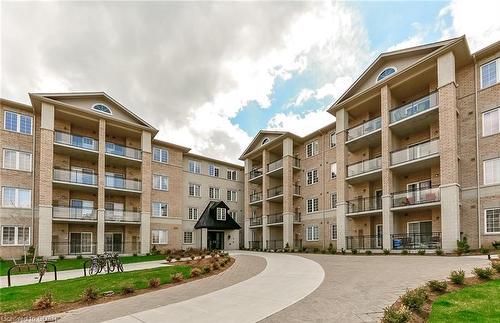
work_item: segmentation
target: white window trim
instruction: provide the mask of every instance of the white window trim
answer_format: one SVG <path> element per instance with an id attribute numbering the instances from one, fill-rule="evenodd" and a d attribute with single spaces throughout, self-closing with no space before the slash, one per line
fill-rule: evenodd
<path id="1" fill-rule="evenodd" d="M 331 224 L 330 232 L 331 236 L 331 240 L 336 241 L 338 238 L 338 231 L 337 231 L 338 229 L 337 224 Z M 333 233 L 333 229 L 335 227 L 336 236 L 334 239 Z"/>
<path id="2" fill-rule="evenodd" d="M 216 219 L 219 221 L 225 221 L 227 218 L 227 210 L 224 208 L 217 208 L 216 211 Z M 220 214 L 219 212 L 220 210 Z"/>
<path id="3" fill-rule="evenodd" d="M 389 77 L 397 73 L 398 70 L 397 69 L 395 66 L 387 66 L 378 74 L 376 78 L 375 83 L 381 82 L 382 81 L 388 77 Z M 394 72 L 388 75 L 381 79 L 379 79 L 380 75 L 389 69 L 394 69 Z"/>
<path id="4" fill-rule="evenodd" d="M 3 151 L 2 167 L 5 169 L 20 171 L 25 172 L 32 172 L 32 153 L 30 152 L 17 150 L 8 148 L 4 148 Z M 16 153 L 16 168 L 11 168 L 6 166 L 5 164 L 6 156 L 6 152 L 8 151 L 12 151 Z M 30 156 L 29 165 L 30 166 L 29 170 L 19 169 L 20 153 L 30 154 L 28 155 Z"/>
<path id="5" fill-rule="evenodd" d="M 500 209 L 500 207 L 493 207 L 489 208 L 486 208 L 484 211 L 484 234 L 487 235 L 495 235 L 500 234 L 500 231 L 491 232 L 487 232 L 487 221 L 486 214 L 488 210 L 491 210 Z"/>
<path id="6" fill-rule="evenodd" d="M 338 199 L 338 195 L 336 198 L 337 202 L 334 207 L 334 205 L 332 205 L 332 198 L 334 194 L 337 195 L 337 192 L 333 192 L 331 193 L 330 194 L 330 204 L 331 210 L 335 210 L 337 209 Z"/>
<path id="7" fill-rule="evenodd" d="M 319 154 L 319 142 L 317 139 L 307 143 L 305 146 L 305 154 L 306 158 L 311 158 Z M 308 156 L 308 146 L 311 145 L 312 145 L 311 154 L 312 155 Z M 316 152 L 314 148 L 314 147 L 316 146 L 317 147 Z"/>
<path id="8" fill-rule="evenodd" d="M 194 244 L 194 232 L 192 231 L 184 231 L 183 234 L 183 244 L 190 245 Z M 191 242 L 186 242 L 186 236 L 185 234 L 187 233 L 191 233 Z"/>
<path id="9" fill-rule="evenodd" d="M 200 198 L 201 196 L 201 185 L 199 184 L 193 183 L 189 183 L 188 188 L 188 196 L 191 197 L 195 197 Z M 190 187 L 192 186 L 194 187 L 193 191 L 194 195 L 191 195 L 190 192 Z M 198 189 L 195 188 L 199 187 L 198 188 Z M 196 194 L 197 193 L 199 194 Z"/>
<path id="10" fill-rule="evenodd" d="M 193 160 L 188 160 L 188 172 L 195 174 L 201 174 L 201 163 L 197 161 Z M 191 169 L 190 165 L 193 164 L 193 171 L 191 171 Z"/>
<path id="11" fill-rule="evenodd" d="M 156 245 L 163 245 L 168 244 L 168 240 L 169 236 L 168 234 L 168 230 L 160 229 L 154 229 L 152 230 L 151 231 L 151 244 Z M 165 242 L 160 242 L 162 241 L 156 242 L 158 243 L 153 242 L 153 232 L 155 231 L 161 231 L 165 232 Z"/>
<path id="12" fill-rule="evenodd" d="M 219 178 L 221 173 L 221 169 L 220 167 L 213 164 L 210 164 L 208 168 L 208 174 L 209 176 Z M 213 170 L 213 174 L 210 174 L 210 170 L 212 169 Z M 217 176 L 216 174 L 217 172 Z"/>
<path id="13" fill-rule="evenodd" d="M 219 187 L 215 187 L 211 186 L 209 188 L 209 199 L 214 200 L 221 200 L 220 195 L 221 189 Z M 210 194 L 211 190 L 214 193 L 212 197 Z"/>
<path id="14" fill-rule="evenodd" d="M 319 241 L 319 226 L 317 225 L 308 225 L 306 228 L 306 241 Z M 311 235 L 311 239 L 309 239 L 309 237 L 308 232 L 310 228 L 313 230 Z M 314 237 L 314 228 L 318 229 L 317 230 L 317 238 Z"/>
<path id="15" fill-rule="evenodd" d="M 99 113 L 107 115 L 113 115 L 112 109 L 107 105 L 103 103 L 99 103 L 99 102 L 92 105 L 91 110 L 92 110 Z M 109 112 L 102 111 L 95 108 L 95 107 L 99 105 L 101 105 L 106 107 L 109 111 Z"/>
<path id="16" fill-rule="evenodd" d="M 2 207 L 7 208 L 27 209 L 31 209 L 32 207 L 32 191 L 31 189 L 16 187 L 4 186 L 1 188 L 2 192 Z M 8 205 L 4 205 L 3 202 L 4 202 L 5 190 L 6 188 L 15 189 L 15 204 L 14 206 Z M 19 190 L 25 190 L 29 191 L 29 198 L 30 196 L 29 202 L 30 206 L 24 207 L 18 206 L 19 204 Z"/>
<path id="17" fill-rule="evenodd" d="M 306 186 L 311 186 L 315 184 L 319 183 L 319 178 L 318 169 L 311 169 L 307 171 L 306 172 Z M 308 182 L 309 173 L 312 173 L 312 182 L 310 185 Z M 317 176 L 315 177 L 314 177 L 314 173 L 315 171 Z M 316 182 L 315 179 L 315 178 L 316 178 Z"/>
<path id="18" fill-rule="evenodd" d="M 319 198 L 317 197 L 312 197 L 308 199 L 306 199 L 306 213 L 308 214 L 312 214 L 318 212 L 319 212 Z M 309 211 L 308 206 L 308 201 L 311 200 L 315 200 L 316 198 L 317 202 L 318 208 L 317 210 L 314 210 L 314 201 L 312 203 L 312 211 Z"/>
<path id="19" fill-rule="evenodd" d="M 163 191 L 169 191 L 169 177 L 165 175 L 155 174 L 153 174 L 153 189 Z M 166 188 L 159 187 L 155 187 L 155 177 L 160 177 L 160 186 L 163 178 L 166 178 Z"/>
<path id="20" fill-rule="evenodd" d="M 330 179 L 333 180 L 337 178 L 338 169 L 337 167 L 337 163 L 335 162 L 330 164 Z M 333 176 L 332 167 L 332 165 L 335 165 L 335 176 Z"/>
<path id="21" fill-rule="evenodd" d="M 226 174 L 226 176 L 228 180 L 237 181 L 238 175 L 237 176 L 238 172 L 236 170 L 232 169 L 227 169 Z M 227 176 L 229 172 L 230 174 L 231 172 L 231 176 L 229 177 Z M 233 176 L 233 172 L 234 174 L 234 179 Z"/>
<path id="22" fill-rule="evenodd" d="M 155 204 L 159 204 L 163 207 L 160 209 L 160 213 L 159 215 L 155 215 L 153 211 L 152 213 L 152 217 L 159 218 L 168 218 L 169 216 L 169 204 L 164 202 L 152 202 L 152 211 L 154 210 L 153 205 Z M 162 209 L 164 208 L 166 211 L 166 215 L 163 215 Z"/>
<path id="23" fill-rule="evenodd" d="M 14 111 L 9 110 L 5 110 L 4 113 L 4 119 L 3 130 L 13 133 L 16 133 L 22 135 L 29 135 L 29 136 L 33 135 L 33 117 L 30 115 L 21 113 Z M 17 131 L 14 131 L 6 128 L 6 122 L 7 118 L 6 117 L 7 113 L 13 113 L 17 115 L 18 116 L 17 121 Z M 32 120 L 31 121 L 30 133 L 24 133 L 20 131 L 20 117 L 18 117 L 22 115 L 28 117 Z"/>
<path id="24" fill-rule="evenodd" d="M 168 164 L 169 162 L 169 150 L 165 148 L 161 147 L 155 147 L 157 146 L 153 147 L 153 162 L 161 163 L 164 164 Z M 155 160 L 154 158 L 155 154 L 155 150 L 160 150 L 160 160 Z M 161 161 L 162 152 L 163 150 L 166 151 L 166 161 Z"/>
<path id="25" fill-rule="evenodd" d="M 331 134 L 330 132 L 330 149 L 332 149 L 336 147 L 336 132 L 332 132 Z M 332 138 L 333 137 L 335 137 L 335 143 L 333 143 Z"/>
<path id="26" fill-rule="evenodd" d="M 190 220 L 194 221 L 198 220 L 199 216 L 199 212 L 198 208 L 194 207 L 188 207 L 188 213 L 187 217 L 189 221 Z M 196 210 L 196 217 L 193 217 L 193 215 L 190 219 L 190 211 L 192 210 Z"/>
<path id="27" fill-rule="evenodd" d="M 17 225 L 3 225 L 0 227 L 1 231 L 1 238 L 0 236 L 1 245 L 6 247 L 13 246 L 30 246 L 31 244 L 31 227 L 27 226 Z M 6 227 L 13 227 L 15 228 L 14 237 L 14 243 L 12 244 L 4 244 L 3 233 L 3 228 Z M 24 243 L 19 243 L 19 229 L 21 228 L 28 229 L 28 242 Z"/>
<path id="28" fill-rule="evenodd" d="M 233 202 L 237 202 L 238 200 L 238 194 L 237 190 L 229 189 L 227 191 L 226 197 L 228 201 Z M 234 199 L 233 196 L 233 192 L 234 194 Z M 228 197 L 230 196 L 231 198 Z"/>
<path id="29" fill-rule="evenodd" d="M 482 137 L 487 137 L 492 136 L 498 134 L 500 134 L 500 107 L 496 107 L 487 111 L 482 112 Z M 491 134 L 485 135 L 485 120 L 484 118 L 486 114 L 494 111 L 497 110 L 498 122 L 499 125 L 497 131 Z"/>
<path id="30" fill-rule="evenodd" d="M 484 160 L 483 163 L 483 185 L 493 185 L 500 184 L 500 181 L 496 182 L 490 182 L 486 183 L 486 163 L 487 161 L 496 160 L 498 159 L 500 162 L 500 157 L 495 157 L 497 158 L 492 158 Z"/>
<path id="31" fill-rule="evenodd" d="M 500 81 L 500 58 L 496 58 L 496 59 L 491 60 L 479 66 L 480 74 L 480 88 L 481 90 L 486 89 L 495 85 L 499 83 Z M 489 85 L 485 87 L 483 85 L 483 66 L 490 64 L 490 63 L 495 62 L 496 62 L 496 70 L 497 74 L 496 78 L 496 83 Z"/>
<path id="32" fill-rule="evenodd" d="M 407 228 L 406 232 L 408 235 L 409 231 L 409 225 L 411 224 L 418 223 L 431 222 L 431 226 L 433 221 L 431 220 L 421 220 L 419 221 L 411 221 L 407 222 Z"/>

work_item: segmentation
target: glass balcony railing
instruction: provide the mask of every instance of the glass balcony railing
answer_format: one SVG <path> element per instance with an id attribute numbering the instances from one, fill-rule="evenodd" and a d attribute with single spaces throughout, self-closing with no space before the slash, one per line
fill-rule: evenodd
<path id="1" fill-rule="evenodd" d="M 393 207 L 402 207 L 407 206 L 418 205 L 427 203 L 431 203 L 440 201 L 440 191 L 439 187 L 431 187 L 427 188 L 422 188 L 393 193 L 392 196 L 392 203 Z"/>
<path id="2" fill-rule="evenodd" d="M 283 195 L 283 186 L 278 186 L 268 189 L 267 193 L 267 197 L 270 198 L 278 196 Z"/>
<path id="3" fill-rule="evenodd" d="M 377 170 L 382 168 L 382 159 L 381 157 L 377 157 L 367 160 L 366 160 L 350 165 L 347 166 L 347 173 L 348 177 L 350 177 Z"/>
<path id="4" fill-rule="evenodd" d="M 423 158 L 440 153 L 439 152 L 439 140 L 437 139 L 431 141 L 419 144 L 397 151 L 391 152 L 391 165 L 395 165 L 406 162 Z"/>
<path id="5" fill-rule="evenodd" d="M 114 222 L 140 222 L 141 220 L 141 216 L 140 212 L 136 212 L 119 210 L 106 210 L 105 213 L 105 221 Z"/>
<path id="6" fill-rule="evenodd" d="M 250 203 L 254 203 L 257 202 L 262 201 L 262 192 L 257 192 L 259 193 L 254 193 L 250 195 Z"/>
<path id="7" fill-rule="evenodd" d="M 141 191 L 141 181 L 137 180 L 126 179 L 121 177 L 106 175 L 106 187 L 111 188 L 123 189 L 137 191 Z"/>
<path id="8" fill-rule="evenodd" d="M 92 208 L 76 207 L 68 207 L 54 206 L 52 209 L 53 214 L 53 218 L 60 219 L 84 220 L 97 220 L 97 215 L 96 210 Z"/>
<path id="9" fill-rule="evenodd" d="M 143 159 L 142 158 L 142 154 L 141 150 L 134 148 L 121 145 L 109 142 L 106 142 L 106 153 L 109 154 L 139 160 Z"/>
<path id="10" fill-rule="evenodd" d="M 57 169 L 53 169 L 53 180 L 55 181 L 71 183 L 89 185 L 97 186 L 97 175 L 89 172 L 73 170 Z"/>
<path id="11" fill-rule="evenodd" d="M 80 136 L 58 131 L 54 131 L 54 142 L 75 147 L 94 151 L 98 151 L 98 141 L 92 138 L 88 137 Z"/>
<path id="12" fill-rule="evenodd" d="M 408 118 L 419 113 L 430 109 L 438 105 L 438 94 L 439 93 L 435 92 L 422 98 L 405 105 L 397 108 L 390 111 L 390 115 L 391 123 L 394 123 Z"/>
<path id="13" fill-rule="evenodd" d="M 360 137 L 375 131 L 381 128 L 381 116 L 376 118 L 368 121 L 362 124 L 352 128 L 348 130 L 348 141 L 353 140 Z"/>
<path id="14" fill-rule="evenodd" d="M 251 170 L 249 176 L 250 180 L 258 177 L 263 175 L 263 172 L 262 168 L 256 168 Z"/>
<path id="15" fill-rule="evenodd" d="M 250 226 L 257 226 L 262 225 L 262 216 L 258 217 L 254 217 L 250 218 Z"/>
<path id="16" fill-rule="evenodd" d="M 283 223 L 283 214 L 281 213 L 274 213 L 276 214 L 271 214 L 267 216 L 267 224 L 270 224 Z"/>
<path id="17" fill-rule="evenodd" d="M 271 172 L 275 170 L 279 169 L 283 167 L 283 159 L 280 159 L 278 160 L 268 164 L 267 167 L 267 172 Z"/>
<path id="18" fill-rule="evenodd" d="M 355 199 L 347 201 L 347 205 L 348 211 L 347 213 L 356 213 L 369 211 L 380 210 L 382 209 L 382 198 L 379 196 L 371 196 L 373 197 L 368 197 Z"/>

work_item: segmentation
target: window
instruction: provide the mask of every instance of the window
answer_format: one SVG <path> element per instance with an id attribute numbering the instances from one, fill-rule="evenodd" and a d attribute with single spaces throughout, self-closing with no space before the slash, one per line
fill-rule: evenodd
<path id="1" fill-rule="evenodd" d="M 318 172 L 317 170 L 312 170 L 308 171 L 306 175 L 307 175 L 307 185 L 311 185 L 317 183 L 319 181 Z"/>
<path id="2" fill-rule="evenodd" d="M 237 211 L 228 211 L 228 213 L 232 219 L 236 221 L 236 222 L 238 221 L 237 216 Z"/>
<path id="3" fill-rule="evenodd" d="M 32 135 L 32 117 L 30 116 L 17 113 L 9 111 L 5 111 L 4 118 L 4 129 L 10 131 L 15 132 Z"/>
<path id="4" fill-rule="evenodd" d="M 184 238 L 183 236 L 184 244 L 193 244 L 193 232 L 184 232 Z"/>
<path id="5" fill-rule="evenodd" d="M 317 140 L 307 144 L 306 147 L 306 157 L 311 157 L 317 155 L 319 151 L 319 144 Z"/>
<path id="6" fill-rule="evenodd" d="M 492 135 L 498 133 L 500 133 L 500 108 L 497 108 L 483 113 L 483 136 L 487 136 Z"/>
<path id="7" fill-rule="evenodd" d="M 157 162 L 164 163 L 168 163 L 169 155 L 168 150 L 164 148 L 153 147 L 153 160 Z"/>
<path id="8" fill-rule="evenodd" d="M 3 200 L 2 204 L 4 207 L 27 208 L 31 208 L 31 190 L 27 189 L 8 187 L 2 187 L 2 194 Z"/>
<path id="9" fill-rule="evenodd" d="M 228 201 L 237 202 L 237 191 L 231 190 L 227 190 L 227 199 Z"/>
<path id="10" fill-rule="evenodd" d="M 197 173 L 197 174 L 201 173 L 201 164 L 199 162 L 190 160 L 188 163 L 189 163 L 189 172 L 193 173 Z"/>
<path id="11" fill-rule="evenodd" d="M 198 209 L 196 208 L 191 207 L 189 208 L 188 209 L 188 219 L 191 220 L 197 220 L 198 218 Z"/>
<path id="12" fill-rule="evenodd" d="M 493 209 L 486 209 L 485 212 L 485 225 L 486 233 L 500 233 L 500 208 L 495 208 Z"/>
<path id="13" fill-rule="evenodd" d="M 306 231 L 306 240 L 309 241 L 318 241 L 319 239 L 319 227 L 316 225 L 308 225 Z"/>
<path id="14" fill-rule="evenodd" d="M 376 80 L 377 82 L 380 81 L 386 77 L 396 72 L 396 69 L 394 67 L 391 67 L 384 69 L 378 76 Z"/>
<path id="15" fill-rule="evenodd" d="M 209 198 L 212 199 L 220 199 L 220 189 L 215 187 L 209 187 Z"/>
<path id="16" fill-rule="evenodd" d="M 261 145 L 264 145 L 270 141 L 269 138 L 266 137 L 262 140 Z"/>
<path id="17" fill-rule="evenodd" d="M 157 202 L 153 202 L 152 205 L 152 216 L 157 217 L 168 217 L 168 205 L 167 203 Z"/>
<path id="18" fill-rule="evenodd" d="M 331 200 L 331 209 L 336 209 L 337 203 L 337 193 L 335 192 L 333 193 L 331 193 L 330 198 L 331 196 L 330 202 Z"/>
<path id="19" fill-rule="evenodd" d="M 2 226 L 2 245 L 30 245 L 30 227 L 16 226 Z"/>
<path id="20" fill-rule="evenodd" d="M 336 224 L 332 224 L 331 227 L 331 239 L 333 240 L 337 240 L 337 226 Z"/>
<path id="21" fill-rule="evenodd" d="M 167 244 L 168 242 L 168 231 L 166 230 L 152 230 L 152 244 Z"/>
<path id="22" fill-rule="evenodd" d="M 24 171 L 31 171 L 31 162 L 32 154 L 30 153 L 12 150 L 8 149 L 4 149 L 3 162 L 3 167 L 9 169 L 19 170 Z"/>
<path id="23" fill-rule="evenodd" d="M 312 198 L 307 200 L 307 213 L 311 213 L 316 212 L 320 209 L 319 208 L 318 202 L 319 202 L 318 198 Z"/>
<path id="24" fill-rule="evenodd" d="M 494 158 L 496 159 L 485 160 L 484 163 L 484 185 L 486 185 L 500 183 L 500 158 Z"/>
<path id="25" fill-rule="evenodd" d="M 209 176 L 218 177 L 219 177 L 220 172 L 220 168 L 214 165 L 209 165 Z"/>
<path id="26" fill-rule="evenodd" d="M 94 104 L 91 109 L 102 113 L 109 114 L 111 115 L 112 113 L 110 108 L 103 104 L 97 103 L 99 104 Z"/>
<path id="27" fill-rule="evenodd" d="M 335 133 L 331 133 L 330 136 L 330 148 L 334 148 L 336 145 L 336 133 L 334 132 Z"/>
<path id="28" fill-rule="evenodd" d="M 153 175 L 153 187 L 154 189 L 168 191 L 169 181 L 167 176 L 161 175 Z"/>
<path id="29" fill-rule="evenodd" d="M 330 166 L 331 170 L 331 179 L 336 179 L 337 175 L 336 176 L 337 171 L 337 167 L 336 163 L 332 163 Z"/>
<path id="30" fill-rule="evenodd" d="M 221 221 L 225 221 L 226 220 L 226 216 L 227 210 L 224 208 L 217 208 L 216 211 L 216 216 L 217 220 Z"/>
<path id="31" fill-rule="evenodd" d="M 227 179 L 235 181 L 237 180 L 237 171 L 235 170 L 227 170 Z"/>
<path id="32" fill-rule="evenodd" d="M 500 78 L 500 70 L 497 65 L 500 60 L 496 59 L 481 66 L 480 69 L 480 75 L 481 87 L 482 89 L 492 85 L 496 84 Z"/>
<path id="33" fill-rule="evenodd" d="M 189 196 L 198 197 L 200 197 L 201 193 L 201 186 L 197 184 L 189 184 L 188 193 Z"/>

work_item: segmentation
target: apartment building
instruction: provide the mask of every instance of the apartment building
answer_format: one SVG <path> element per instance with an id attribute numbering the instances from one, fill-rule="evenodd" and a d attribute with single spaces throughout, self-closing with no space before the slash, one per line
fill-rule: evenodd
<path id="1" fill-rule="evenodd" d="M 446 251 L 455 250 L 457 240 L 466 237 L 473 248 L 489 245 L 500 239 L 500 41 L 471 55 L 465 36 L 444 41 L 381 54 L 329 109 L 334 123 L 307 136 L 300 137 L 288 132 L 260 131 L 239 159 L 245 161 L 245 248 L 280 249 L 286 247 L 326 248 L 331 244 L 338 249 L 387 249 L 392 250 L 441 248 Z"/>
<path id="2" fill-rule="evenodd" d="M 92 254 L 109 251 L 129 254 L 150 252 L 153 248 L 158 250 L 196 247 L 221 246 L 208 239 L 220 239 L 227 250 L 239 247 L 239 235 L 234 232 L 237 224 L 228 229 L 225 219 L 217 217 L 210 230 L 195 227 L 198 212 L 202 213 L 214 201 L 226 202 L 216 210 L 237 218 L 243 207 L 243 201 L 237 198 L 243 187 L 241 166 L 191 154 L 189 148 L 154 139 L 159 131 L 104 93 L 70 93 L 30 94 L 31 106 L 1 99 L 1 132 L 0 181 L 2 205 L 0 209 L 1 229 L 0 257 L 19 257 L 32 245 L 41 256 Z M 198 196 L 195 203 L 188 203 L 190 191 L 187 184 L 192 182 L 199 183 L 203 195 Z M 195 180 L 193 176 L 213 178 L 220 194 L 208 197 L 210 180 Z M 188 160 L 209 165 L 191 173 Z M 210 169 L 215 169 L 217 173 L 209 176 Z M 224 232 L 222 236 L 208 232 Z M 203 236 L 196 231 L 207 231 Z"/>

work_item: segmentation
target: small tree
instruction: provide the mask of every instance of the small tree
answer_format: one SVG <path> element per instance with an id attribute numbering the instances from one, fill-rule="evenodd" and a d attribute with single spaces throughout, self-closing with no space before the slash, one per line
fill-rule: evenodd
<path id="1" fill-rule="evenodd" d="M 458 255 L 461 255 L 465 253 L 469 253 L 470 249 L 470 247 L 468 243 L 467 238 L 465 235 L 462 239 L 463 240 L 457 240 L 457 247 L 456 251 Z"/>

